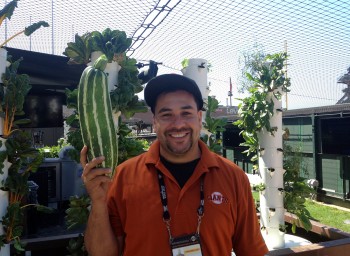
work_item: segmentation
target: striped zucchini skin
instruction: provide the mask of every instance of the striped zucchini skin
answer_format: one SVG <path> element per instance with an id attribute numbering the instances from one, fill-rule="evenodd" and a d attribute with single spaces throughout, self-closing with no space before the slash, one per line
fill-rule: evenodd
<path id="1" fill-rule="evenodd" d="M 88 146 L 88 160 L 90 161 L 94 158 L 100 156 L 104 156 L 106 160 L 102 163 L 102 167 L 111 168 L 112 172 L 111 176 L 113 176 L 117 165 L 118 153 L 118 143 L 115 125 L 113 119 L 110 95 L 108 89 L 108 83 L 106 74 L 101 70 L 92 66 L 88 66 L 83 72 L 80 81 L 78 91 L 78 107 L 80 126 L 81 131 L 84 144 Z"/>

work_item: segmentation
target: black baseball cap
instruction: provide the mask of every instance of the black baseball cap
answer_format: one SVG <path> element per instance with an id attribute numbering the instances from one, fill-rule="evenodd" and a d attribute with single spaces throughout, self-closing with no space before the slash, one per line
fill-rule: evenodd
<path id="1" fill-rule="evenodd" d="M 186 91 L 192 94 L 197 104 L 199 110 L 203 110 L 203 100 L 202 95 L 198 86 L 196 82 L 189 78 L 182 75 L 176 74 L 163 74 L 165 75 L 160 75 L 150 80 L 146 86 L 144 90 L 144 98 L 147 104 L 151 109 L 152 113 L 154 113 L 155 107 L 156 102 L 159 95 L 164 92 L 172 92 L 180 90 Z"/>

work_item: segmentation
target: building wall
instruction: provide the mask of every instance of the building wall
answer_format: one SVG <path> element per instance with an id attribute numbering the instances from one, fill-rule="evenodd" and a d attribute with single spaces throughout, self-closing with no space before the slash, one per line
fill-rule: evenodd
<path id="1" fill-rule="evenodd" d="M 283 118 L 283 130 L 288 129 L 289 133 L 284 141 L 285 145 L 287 145 L 291 147 L 293 151 L 297 151 L 302 153 L 303 159 L 303 163 L 306 167 L 306 171 L 301 171 L 301 176 L 308 179 L 315 179 L 316 175 L 315 166 L 313 158 L 315 150 L 313 136 L 312 121 L 311 117 L 299 117 L 295 118 Z"/>
<path id="2" fill-rule="evenodd" d="M 299 174 L 306 179 L 315 179 L 319 181 L 319 193 L 335 198 L 345 199 L 350 199 L 350 154 L 342 148 L 342 153 L 325 153 L 325 147 L 322 143 L 327 135 L 322 129 L 322 120 L 332 118 L 335 120 L 334 125 L 338 124 L 338 119 L 347 117 L 344 113 L 337 110 L 336 114 L 324 113 L 320 114 L 314 113 L 300 115 L 286 116 L 283 117 L 283 129 L 288 128 L 289 134 L 284 141 L 285 145 L 291 146 L 293 150 L 300 152 L 303 158 L 303 164 L 306 168 Z M 250 157 L 247 157 L 243 152 L 245 148 L 239 147 L 229 140 L 225 140 L 229 142 L 229 146 L 224 144 L 224 152 L 228 159 L 236 163 L 246 172 L 251 173 L 253 164 L 250 161 Z M 335 147 L 339 144 L 344 148 L 344 142 L 347 138 L 347 130 L 350 130 L 346 125 L 338 129 L 344 129 L 338 133 L 345 134 L 343 138 L 338 138 L 337 141 L 334 141 Z M 235 137 L 229 133 L 239 133 L 239 130 L 229 129 L 227 135 L 233 138 Z M 349 153 L 350 151 L 350 143 L 349 145 Z M 225 138 L 225 132 L 223 137 Z"/>

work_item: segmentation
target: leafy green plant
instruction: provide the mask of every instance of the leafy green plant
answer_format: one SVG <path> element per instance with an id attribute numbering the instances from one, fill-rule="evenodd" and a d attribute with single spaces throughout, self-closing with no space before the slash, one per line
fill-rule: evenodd
<path id="1" fill-rule="evenodd" d="M 283 224 L 280 224 L 279 227 L 279 231 L 285 233 L 286 233 L 287 229 L 288 226 Z"/>
<path id="2" fill-rule="evenodd" d="M 295 214 L 298 218 L 298 220 L 292 223 L 292 232 L 295 233 L 297 226 L 301 226 L 306 230 L 311 230 L 312 226 L 310 221 L 311 215 L 305 206 L 306 198 L 308 198 L 310 194 L 314 193 L 314 190 L 306 184 L 306 179 L 300 176 L 300 172 L 307 173 L 307 166 L 305 165 L 301 151 L 297 148 L 292 148 L 291 146 L 284 144 L 284 161 L 283 166 L 286 171 L 284 175 L 284 205 L 288 212 Z"/>
<path id="3" fill-rule="evenodd" d="M 24 74 L 18 74 L 17 71 L 22 58 L 15 61 L 13 61 L 11 56 L 8 56 L 8 61 L 10 62 L 10 66 L 6 68 L 6 70 L 2 77 L 3 83 L 0 87 L 0 115 L 3 119 L 4 117 L 3 134 L 4 137 L 8 137 L 17 125 L 24 124 L 31 121 L 28 119 L 15 119 L 16 116 L 24 115 L 23 109 L 23 105 L 26 97 L 31 87 L 29 83 L 29 79 L 28 75 Z"/>
<path id="4" fill-rule="evenodd" d="M 70 199 L 70 203 L 69 207 L 66 211 L 66 218 L 67 229 L 71 230 L 85 225 L 88 219 L 89 213 L 90 202 L 90 198 L 86 195 L 84 195 L 80 197 L 76 196 L 72 196 Z"/>
<path id="5" fill-rule="evenodd" d="M 266 185 L 264 183 L 260 183 L 258 184 L 257 184 L 253 186 L 253 190 L 258 192 L 262 192 L 266 189 Z"/>
<path id="6" fill-rule="evenodd" d="M 23 30 L 13 35 L 6 40 L 0 44 L 0 48 L 2 47 L 14 38 L 22 34 L 29 36 L 41 27 L 47 27 L 50 25 L 46 22 L 44 21 L 40 21 L 38 22 L 33 24 L 27 27 Z M 6 18 L 10 20 L 11 18 L 19 0 L 14 0 L 5 5 L 5 7 L 1 10 L 0 11 L 0 27 Z"/>
<path id="7" fill-rule="evenodd" d="M 139 101 L 138 96 L 134 94 L 140 93 L 143 89 L 141 82 L 138 78 L 138 71 L 135 59 L 126 57 L 123 61 L 120 62 L 121 69 L 118 73 L 118 83 L 115 89 L 110 92 L 113 111 L 119 112 L 127 118 L 131 117 L 136 113 L 143 112 L 147 112 L 148 108 L 145 106 L 144 102 Z"/>
<path id="8" fill-rule="evenodd" d="M 209 134 L 205 134 L 201 136 L 201 140 L 205 142 L 208 146 L 210 150 L 216 153 L 220 154 L 222 149 L 222 143 L 220 139 L 217 139 L 217 134 L 225 131 L 225 126 L 227 123 L 227 119 L 225 118 L 213 118 L 212 115 L 218 108 L 219 104 L 218 100 L 210 96 L 208 96 L 208 100 L 206 113 L 205 122 L 203 125 L 205 129 L 209 132 Z"/>
<path id="9" fill-rule="evenodd" d="M 149 144 L 146 140 L 142 140 L 129 137 L 131 130 L 124 123 L 120 123 L 119 129 L 118 150 L 118 164 L 134 156 L 136 156 L 144 152 L 149 148 Z M 79 196 L 74 196 L 70 198 L 70 203 L 69 207 L 66 211 L 66 218 L 67 229 L 73 229 L 84 226 L 87 222 L 90 210 L 91 204 L 90 198 L 85 195 L 78 197 Z M 76 239 L 71 239 L 67 248 L 71 256 L 83 256 L 87 255 L 83 241 L 83 237 L 79 237 Z"/>
<path id="10" fill-rule="evenodd" d="M 131 129 L 129 129 L 125 123 L 120 123 L 119 129 L 118 130 L 119 138 L 119 142 L 118 151 L 119 149 L 118 161 L 119 163 L 123 162 L 128 159 L 138 155 L 148 150 L 149 146 L 150 146 L 148 141 L 144 139 L 137 139 L 131 136 Z"/>
<path id="11" fill-rule="evenodd" d="M 236 125 L 242 130 L 241 134 L 245 141 L 245 142 L 240 145 L 247 147 L 247 151 L 243 151 L 249 155 L 253 154 L 251 159 L 253 162 L 257 160 L 258 142 L 257 133 L 261 131 L 264 128 L 273 135 L 276 128 L 270 126 L 270 119 L 273 114 L 274 104 L 273 99 L 267 96 L 273 92 L 273 98 L 280 99 L 282 95 L 279 93 L 274 93 L 275 89 L 281 89 L 281 91 L 285 92 L 289 91 L 290 79 L 285 77 L 283 67 L 284 63 L 287 58 L 287 53 L 276 53 L 278 54 L 268 55 L 264 58 L 264 61 L 258 64 L 256 68 L 256 72 L 257 76 L 253 76 L 247 72 L 246 77 L 253 82 L 253 86 L 249 88 L 250 96 L 239 100 L 241 101 L 238 106 L 240 119 L 233 123 Z"/>
<path id="12" fill-rule="evenodd" d="M 106 28 L 102 33 L 95 31 L 91 32 L 92 51 L 100 51 L 105 54 L 109 62 L 113 60 L 119 62 L 117 59 L 124 56 L 126 51 L 130 46 L 132 42 L 132 38 L 127 38 L 125 31 L 113 30 L 109 29 L 111 28 Z"/>
<path id="13" fill-rule="evenodd" d="M 254 43 L 251 47 L 250 45 L 240 52 L 238 63 L 239 66 L 241 71 L 241 75 L 238 79 L 239 85 L 238 91 L 243 93 L 244 92 L 248 91 L 250 87 L 252 87 L 254 83 L 250 80 L 247 78 L 246 73 L 248 73 L 252 75 L 252 76 L 256 76 L 259 68 L 259 66 L 264 60 L 266 56 L 264 52 L 264 47 L 258 43 Z"/>
<path id="14" fill-rule="evenodd" d="M 76 239 L 70 239 L 69 242 L 68 246 L 66 247 L 71 256 L 87 256 L 88 254 L 88 253 L 85 248 L 84 242 L 84 238 L 82 234 L 81 235 L 80 233 Z"/>
<path id="15" fill-rule="evenodd" d="M 130 46 L 132 42 L 132 38 L 127 38 L 125 31 L 113 30 L 109 29 L 111 28 L 106 28 L 103 32 L 95 31 L 86 33 L 81 36 L 77 34 L 75 36 L 75 42 L 70 42 L 63 53 L 66 56 L 70 58 L 68 64 L 86 64 L 91 61 L 90 55 L 94 51 L 100 51 L 105 54 L 109 62 L 116 61 L 119 63 L 125 60 L 125 52 Z"/>
<path id="16" fill-rule="evenodd" d="M 125 32 L 113 32 L 108 29 L 101 33 L 94 32 L 85 34 L 83 38 L 77 39 L 75 43 L 69 43 L 64 54 L 72 59 L 69 63 L 75 63 L 85 64 L 90 61 L 90 52 L 99 50 L 106 55 L 109 61 L 116 60 L 121 67 L 118 76 L 118 82 L 115 88 L 110 92 L 112 108 L 119 120 L 117 130 L 118 136 L 118 164 L 131 157 L 135 156 L 145 151 L 148 146 L 143 140 L 136 140 L 129 137 L 131 131 L 121 120 L 121 114 L 127 118 L 131 117 L 138 112 L 147 112 L 147 108 L 144 103 L 139 101 L 136 94 L 144 90 L 138 77 L 138 71 L 135 59 L 129 58 L 125 55 L 125 51 L 130 45 L 132 39 L 126 39 Z M 67 142 L 71 144 L 75 149 L 75 159 L 79 163 L 79 153 L 83 145 L 81 133 L 79 125 L 79 114 L 77 108 L 77 89 L 73 91 L 66 89 L 67 103 L 67 107 L 74 110 L 73 114 L 66 119 L 66 122 L 71 128 L 67 136 Z M 66 222 L 69 228 L 72 228 L 83 225 L 87 222 L 90 204 L 90 198 L 84 196 L 82 197 L 72 197 L 70 200 L 70 206 L 67 210 Z M 87 255 L 82 238 L 71 240 L 67 248 L 72 255 Z M 107 42 L 111 36 L 116 38 Z"/>
<path id="17" fill-rule="evenodd" d="M 186 58 L 181 61 L 182 68 L 186 68 L 187 67 L 189 63 L 189 59 Z"/>
<path id="18" fill-rule="evenodd" d="M 280 101 L 282 95 L 281 92 L 287 92 L 290 85 L 289 79 L 285 77 L 284 64 L 287 58 L 286 52 L 266 56 L 263 61 L 255 63 L 254 71 L 254 75 L 247 73 L 247 78 L 253 82 L 253 86 L 249 88 L 250 96 L 239 100 L 243 101 L 239 105 L 239 111 L 240 119 L 233 123 L 242 129 L 241 133 L 245 141 L 241 146 L 245 146 L 249 149 L 243 151 L 248 154 L 253 154 L 251 161 L 255 162 L 258 158 L 259 147 L 258 134 L 264 128 L 273 136 L 276 128 L 270 126 L 270 119 L 273 115 L 274 107 L 273 97 Z M 298 221 L 292 224 L 292 231 L 295 232 L 297 224 L 307 230 L 311 230 L 310 214 L 305 207 L 305 198 L 311 193 L 312 189 L 308 187 L 304 180 L 300 175 L 300 171 L 303 167 L 302 162 L 302 155 L 296 152 L 292 153 L 291 149 L 284 145 L 284 168 L 286 171 L 284 175 L 284 205 L 288 212 L 294 213 L 298 217 Z"/>
<path id="19" fill-rule="evenodd" d="M 41 154 L 43 158 L 59 158 L 59 153 L 64 146 L 66 146 L 71 145 L 67 142 L 62 138 L 61 138 L 57 141 L 57 145 L 49 146 L 45 146 L 41 148 L 38 148 L 39 153 Z"/>
<path id="20" fill-rule="evenodd" d="M 81 36 L 77 34 L 75 34 L 75 41 L 73 42 L 69 42 L 64 52 L 63 53 L 64 55 L 70 58 L 68 62 L 68 64 L 86 64 L 90 62 L 90 58 L 92 50 L 91 47 L 91 35 L 90 33 L 86 33 Z"/>
<path id="21" fill-rule="evenodd" d="M 16 130 L 6 141 L 6 151 L 4 151 L 8 160 L 11 164 L 8 172 L 8 176 L 6 180 L 2 182 L 0 189 L 9 192 L 9 204 L 5 216 L 3 216 L 1 221 L 4 228 L 5 233 L 0 236 L 0 247 L 7 243 L 14 242 L 14 247 L 19 251 L 24 251 L 23 245 L 20 240 L 20 238 L 23 232 L 23 228 L 24 212 L 26 208 L 33 207 L 40 211 L 50 213 L 53 209 L 37 204 L 27 203 L 25 198 L 29 195 L 28 178 L 32 172 L 36 172 L 43 159 L 39 152 L 31 146 L 31 136 L 25 131 Z"/>

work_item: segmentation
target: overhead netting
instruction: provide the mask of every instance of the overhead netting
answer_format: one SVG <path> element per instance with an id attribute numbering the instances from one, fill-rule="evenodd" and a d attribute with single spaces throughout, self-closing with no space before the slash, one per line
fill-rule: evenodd
<path id="1" fill-rule="evenodd" d="M 350 0 L 317 0 L 313 1 L 297 0 L 239 0 L 219 0 L 215 1 L 197 0 L 142 1 L 128 0 L 109 1 L 91 0 L 82 1 L 46 0 L 37 1 L 21 0 L 11 20 L 2 25 L 0 29 L 0 40 L 2 41 L 32 23 L 42 20 L 49 22 L 51 27 L 41 29 L 29 37 L 21 36 L 10 42 L 7 46 L 57 55 L 62 55 L 67 43 L 73 41 L 76 33 L 80 35 L 88 31 L 97 30 L 101 31 L 107 28 L 123 30 L 134 39 L 128 55 L 140 61 L 146 62 L 152 60 L 163 63 L 159 68 L 159 73 L 180 73 L 181 61 L 186 58 L 202 58 L 208 60 L 212 66 L 209 76 L 211 95 L 216 97 L 222 105 L 228 104 L 228 93 L 230 76 L 233 84 L 232 103 L 236 104 L 235 98 L 242 97 L 237 91 L 241 75 L 241 66 L 239 59 L 243 52 L 251 51 L 257 44 L 264 53 L 275 53 L 287 50 L 290 57 L 288 61 L 288 75 L 291 79 L 291 91 L 288 95 L 288 109 L 310 107 L 335 104 L 343 95 L 342 89 L 346 88 L 347 84 L 337 83 L 338 79 L 347 72 L 350 62 Z M 4 6 L 10 0 L 5 0 L 0 7 Z"/>

